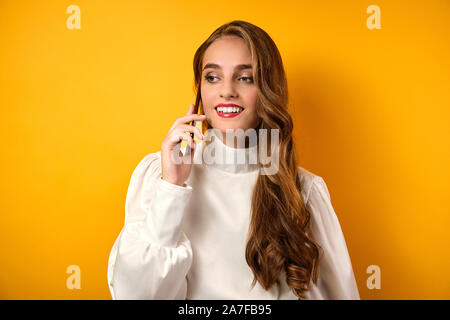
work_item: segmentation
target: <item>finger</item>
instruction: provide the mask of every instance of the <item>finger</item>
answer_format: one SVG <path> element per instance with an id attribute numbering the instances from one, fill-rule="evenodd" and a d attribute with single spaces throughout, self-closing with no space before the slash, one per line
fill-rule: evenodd
<path id="1" fill-rule="evenodd" d="M 176 125 L 183 124 L 187 124 L 192 121 L 202 121 L 206 120 L 206 115 L 191 114 L 182 117 L 178 117 L 175 121 L 174 124 Z"/>
<path id="2" fill-rule="evenodd" d="M 181 125 L 176 128 L 178 128 L 182 129 L 184 131 L 188 131 L 195 134 L 199 139 L 204 140 L 205 137 L 204 136 L 198 128 L 194 126 L 188 125 Z"/>
<path id="3" fill-rule="evenodd" d="M 193 104 L 191 104 L 186 114 L 187 115 L 193 114 L 194 108 L 195 105 Z"/>
<path id="4" fill-rule="evenodd" d="M 191 115 L 180 117 L 177 118 L 174 122 L 169 131 L 174 130 L 175 130 L 177 126 L 184 124 L 190 124 L 191 121 L 201 121 L 199 122 L 206 120 L 206 115 L 191 114 Z"/>
<path id="5" fill-rule="evenodd" d="M 187 141 L 189 145 L 193 148 L 193 142 L 194 142 L 191 136 L 187 133 L 183 131 L 182 132 L 174 133 L 171 137 L 170 141 L 174 144 L 180 143 L 182 141 Z"/>

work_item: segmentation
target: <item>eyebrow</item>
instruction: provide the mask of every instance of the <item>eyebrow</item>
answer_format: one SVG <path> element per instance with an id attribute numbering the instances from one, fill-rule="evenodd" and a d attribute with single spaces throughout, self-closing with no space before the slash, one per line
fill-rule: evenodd
<path id="1" fill-rule="evenodd" d="M 252 65 L 250 64 L 240 64 L 235 67 L 235 70 L 240 71 L 238 70 L 252 69 Z M 213 63 L 208 63 L 204 66 L 203 70 L 210 68 L 213 69 L 221 69 L 221 66 L 217 64 Z"/>

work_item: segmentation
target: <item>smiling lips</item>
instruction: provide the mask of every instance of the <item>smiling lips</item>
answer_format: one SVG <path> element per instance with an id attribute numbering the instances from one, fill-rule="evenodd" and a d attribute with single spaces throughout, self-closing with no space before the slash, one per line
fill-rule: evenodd
<path id="1" fill-rule="evenodd" d="M 223 118 L 233 118 L 241 114 L 244 109 L 244 108 L 234 104 L 218 104 L 215 109 L 218 115 Z"/>

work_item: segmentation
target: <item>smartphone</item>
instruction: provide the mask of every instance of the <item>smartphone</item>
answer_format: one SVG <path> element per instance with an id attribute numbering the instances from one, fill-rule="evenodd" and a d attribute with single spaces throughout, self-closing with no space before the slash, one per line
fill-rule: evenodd
<path id="1" fill-rule="evenodd" d="M 198 114 L 200 99 L 200 90 L 198 90 L 194 107 L 194 113 L 197 114 Z M 192 121 L 191 120 L 190 125 L 196 126 L 196 121 Z M 194 138 L 194 133 L 190 133 L 191 137 Z"/>

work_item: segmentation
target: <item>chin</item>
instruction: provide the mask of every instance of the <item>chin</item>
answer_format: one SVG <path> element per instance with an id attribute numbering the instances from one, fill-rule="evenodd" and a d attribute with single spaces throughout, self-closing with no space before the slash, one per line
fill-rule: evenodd
<path id="1" fill-rule="evenodd" d="M 243 129 L 245 132 L 246 128 L 237 124 L 230 124 L 228 125 L 223 125 L 216 127 L 216 129 L 222 131 L 224 134 L 228 128 L 229 131 L 230 130 L 232 130 Z"/>

